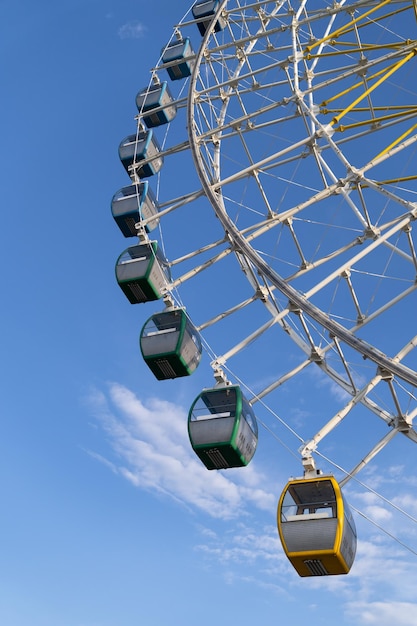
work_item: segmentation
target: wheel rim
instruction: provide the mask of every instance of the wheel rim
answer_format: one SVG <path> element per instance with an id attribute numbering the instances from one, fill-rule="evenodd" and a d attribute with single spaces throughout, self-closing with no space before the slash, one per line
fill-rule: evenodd
<path id="1" fill-rule="evenodd" d="M 250 20 L 250 11 L 236 2 L 222 3 L 228 20 L 229 38 L 208 33 L 198 56 L 189 95 L 188 120 L 193 157 L 203 188 L 233 245 L 260 276 L 270 292 L 276 289 L 286 298 L 274 311 L 278 322 L 293 314 L 304 317 L 301 329 L 313 360 L 324 363 L 327 351 L 351 349 L 376 364 L 378 379 L 387 381 L 395 406 L 389 419 L 382 408 L 375 411 L 389 423 L 401 422 L 402 429 L 415 440 L 415 432 L 409 429 L 415 409 L 415 338 L 401 333 L 396 323 L 397 344 L 394 350 L 383 341 L 368 341 L 368 330 L 378 318 L 398 318 L 415 303 L 416 258 L 411 225 L 417 214 L 415 202 L 416 185 L 410 162 L 415 150 L 414 106 L 408 104 L 410 95 L 394 91 L 394 85 L 401 85 L 414 60 L 415 41 L 393 34 L 394 27 L 408 30 L 404 18 L 414 7 L 408 2 L 392 7 L 365 2 L 314 11 L 308 16 L 306 2 L 298 12 L 286 11 L 287 3 L 263 3 L 263 12 Z M 307 231 L 294 222 L 313 223 L 318 212 L 325 220 L 336 198 L 340 208 L 327 227 L 353 233 L 350 237 L 338 238 L 313 260 Z M 285 266 L 258 242 L 276 245 L 285 228 L 293 250 L 286 262 L 293 272 L 284 275 L 275 269 Z M 292 184 L 281 185 L 283 193 L 297 192 L 297 198 L 280 210 L 270 202 L 270 178 L 275 186 L 285 179 Z M 378 304 L 374 278 L 392 283 L 398 271 L 404 286 L 379 289 Z M 246 213 L 236 210 L 237 194 L 245 186 L 247 193 Z M 263 205 L 263 220 L 247 218 L 255 205 Z M 279 148 L 269 153 L 262 147 L 261 133 Z M 352 325 L 341 310 L 349 305 L 358 317 Z M 261 97 L 262 106 L 252 106 L 262 90 L 269 95 Z M 358 389 L 346 382 L 345 389 L 355 396 Z M 342 298 L 337 295 L 342 281 L 347 288 Z M 321 329 L 314 334 L 309 319 Z M 326 107 L 329 102 L 337 103 L 334 111 Z M 280 228 L 281 233 L 274 238 L 269 235 Z M 330 338 L 323 343 L 323 328 Z M 409 28 L 411 36 L 416 27 L 413 22 Z M 258 146 L 250 138 L 256 134 Z M 349 42 L 346 33 L 357 42 Z M 280 43 L 274 46 L 272 36 Z M 233 36 L 240 29 L 239 39 Z"/>

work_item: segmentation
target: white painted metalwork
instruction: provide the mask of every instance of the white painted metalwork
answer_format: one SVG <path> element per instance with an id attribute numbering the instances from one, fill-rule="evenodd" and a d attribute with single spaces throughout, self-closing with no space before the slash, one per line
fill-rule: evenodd
<path id="1" fill-rule="evenodd" d="M 380 418 L 389 430 L 354 469 L 351 476 L 372 459 L 399 431 L 417 443 L 413 422 L 417 409 L 417 343 L 413 326 L 417 309 L 417 256 L 413 226 L 417 216 L 417 117 L 415 0 L 380 2 L 373 0 L 346 0 L 336 3 L 319 0 L 272 0 L 261 2 L 224 0 L 199 45 L 199 32 L 190 12 L 175 28 L 174 37 L 190 36 L 195 51 L 192 76 L 177 90 L 177 116 L 161 144 L 164 167 L 155 179 L 160 210 L 161 237 L 173 274 L 169 297 L 182 301 L 183 290 L 198 275 L 198 299 L 205 302 L 206 319 L 194 318 L 191 287 L 185 295 L 187 310 L 203 336 L 217 381 L 234 375 L 252 391 L 252 404 L 262 399 L 274 408 L 279 390 L 317 368 L 341 391 L 341 406 L 332 416 L 323 402 L 322 426 L 315 436 L 311 431 L 300 449 L 304 465 L 315 470 L 312 455 L 321 441 L 361 406 Z M 279 373 L 268 372 L 272 357 L 265 354 L 265 385 L 254 389 L 245 370 L 245 354 L 263 341 L 281 358 Z M 281 347 L 288 337 L 302 354 L 298 363 L 288 360 Z M 168 170 L 181 182 L 171 196 L 163 177 Z M 160 61 L 152 70 L 151 84 L 173 64 Z M 221 30 L 213 28 L 221 15 Z M 143 128 L 141 111 L 137 126 Z"/>

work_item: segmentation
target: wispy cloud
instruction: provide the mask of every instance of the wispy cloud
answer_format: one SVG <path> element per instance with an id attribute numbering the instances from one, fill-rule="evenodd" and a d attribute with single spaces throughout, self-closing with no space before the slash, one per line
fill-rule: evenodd
<path id="1" fill-rule="evenodd" d="M 138 39 L 144 36 L 147 29 L 144 24 L 139 21 L 135 20 L 136 21 L 131 21 L 124 24 L 118 29 L 118 36 L 122 39 Z"/>
<path id="2" fill-rule="evenodd" d="M 296 601 L 301 589 L 304 594 L 331 593 L 337 600 L 345 624 L 389 626 L 417 626 L 417 605 L 414 601 L 417 579 L 415 558 L 401 546 L 362 518 L 357 518 L 359 537 L 357 557 L 349 576 L 300 580 L 282 552 L 274 523 L 278 492 L 268 476 L 262 473 L 256 458 L 247 468 L 217 472 L 208 472 L 192 451 L 187 432 L 187 411 L 174 403 L 156 398 L 141 400 L 130 390 L 120 384 L 110 384 L 104 393 L 97 390 L 91 397 L 97 419 L 106 433 L 109 444 L 109 453 L 90 453 L 97 459 L 136 487 L 171 498 L 196 513 L 203 512 L 203 518 L 195 518 L 199 540 L 195 548 L 204 564 L 218 566 L 225 582 L 231 584 L 238 579 Z M 359 491 L 352 485 L 349 490 L 349 500 L 380 525 L 395 534 L 407 527 L 409 539 L 416 526 L 398 512 L 372 493 Z M 415 502 L 409 495 L 409 485 L 401 482 L 406 474 L 402 465 L 393 466 L 392 472 L 375 474 L 385 476 L 385 486 L 395 488 L 396 501 L 413 511 Z"/>
<path id="3" fill-rule="evenodd" d="M 196 549 L 202 552 L 209 553 L 212 557 L 215 553 L 222 561 L 248 564 L 257 561 L 264 561 L 278 563 L 282 563 L 284 560 L 280 546 L 276 527 L 263 527 L 259 528 L 254 525 L 237 524 L 232 537 L 220 537 L 216 535 L 210 537 L 211 542 L 198 545 Z"/>
<path id="4" fill-rule="evenodd" d="M 256 519 L 250 519 L 248 523 L 235 521 L 228 531 L 217 533 L 212 530 L 200 529 L 201 542 L 194 547 L 203 563 L 209 567 L 213 565 L 226 583 L 232 585 L 240 581 L 269 591 L 276 595 L 284 596 L 288 599 L 295 600 L 288 580 L 295 579 L 294 573 L 282 550 L 279 540 L 276 526 L 265 524 Z"/>
<path id="5" fill-rule="evenodd" d="M 361 624 L 366 625 L 391 626 L 395 623 L 395 626 L 417 626 L 417 619 L 416 604 L 407 602 L 397 602 L 366 602 L 352 603 L 348 608 L 348 613 L 351 618 Z"/>

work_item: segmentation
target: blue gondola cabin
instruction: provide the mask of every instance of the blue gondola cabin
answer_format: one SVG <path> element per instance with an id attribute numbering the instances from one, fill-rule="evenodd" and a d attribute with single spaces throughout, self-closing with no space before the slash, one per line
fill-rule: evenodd
<path id="1" fill-rule="evenodd" d="M 256 451 L 258 437 L 258 429 L 256 419 L 252 408 L 237 384 L 205 390 L 196 398 L 189 412 L 188 421 L 188 431 L 192 448 L 208 470 L 247 466 Z"/>
<path id="2" fill-rule="evenodd" d="M 130 135 L 123 140 L 119 146 L 119 156 L 123 166 L 131 177 L 147 178 L 158 173 L 162 167 L 163 163 L 163 158 L 160 154 L 160 147 L 152 130 L 145 131 L 141 129 L 137 135 Z"/>
<path id="3" fill-rule="evenodd" d="M 198 20 L 197 25 L 200 33 L 203 37 L 207 30 L 211 25 L 214 17 L 220 5 L 220 0 L 200 0 L 196 2 L 192 8 L 192 13 L 195 20 Z M 226 24 L 224 18 L 220 16 L 216 21 L 213 31 L 218 32 L 224 29 Z"/>
<path id="4" fill-rule="evenodd" d="M 133 304 L 157 300 L 162 297 L 166 290 L 171 278 L 168 264 L 165 258 L 159 249 L 156 241 L 150 242 L 130 247 L 121 254 L 117 261 L 115 270 L 117 282 L 129 301 Z"/>
<path id="5" fill-rule="evenodd" d="M 201 340 L 198 332 L 187 316 L 184 310 L 179 308 L 167 310 L 153 315 L 145 324 L 142 330 L 140 338 L 140 349 L 145 362 L 158 380 L 171 379 L 191 375 L 195 370 L 200 362 L 202 350 Z"/>
<path id="6" fill-rule="evenodd" d="M 162 62 L 167 65 L 166 69 L 171 80 L 179 80 L 191 76 L 195 63 L 193 50 L 189 38 L 171 41 L 162 52 Z"/>
<path id="7" fill-rule="evenodd" d="M 148 233 L 154 229 L 159 223 L 157 202 L 147 180 L 121 189 L 112 197 L 111 208 L 113 217 L 120 230 L 125 237 L 132 237 L 138 235 L 137 225 L 143 222 L 145 231 Z"/>
<path id="8" fill-rule="evenodd" d="M 283 491 L 278 504 L 277 518 L 278 530 L 284 552 L 297 572 L 301 577 L 346 574 L 350 571 L 355 557 L 357 540 L 354 519 L 342 494 L 341 489 L 334 476 L 322 476 L 290 480 Z"/>
<path id="9" fill-rule="evenodd" d="M 166 81 L 161 83 L 147 87 L 139 92 L 136 97 L 136 104 L 140 115 L 148 128 L 155 127 L 168 123 L 176 116 L 177 108 Z"/>

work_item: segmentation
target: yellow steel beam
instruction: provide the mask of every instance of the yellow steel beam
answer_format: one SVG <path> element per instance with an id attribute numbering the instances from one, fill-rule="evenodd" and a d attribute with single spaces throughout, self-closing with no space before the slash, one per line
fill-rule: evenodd
<path id="1" fill-rule="evenodd" d="M 413 180 L 417 180 L 417 175 L 413 175 L 411 176 L 403 177 L 399 177 L 392 179 L 387 179 L 379 181 L 374 181 L 376 184 L 381 185 L 388 185 L 411 181 Z M 359 186 L 363 189 L 369 188 L 369 185 L 361 182 Z"/>
<path id="2" fill-rule="evenodd" d="M 417 108 L 416 104 L 411 105 L 407 105 L 386 105 L 374 106 L 372 110 L 379 111 L 383 111 L 396 110 L 412 112 Z M 325 114 L 341 112 L 344 109 L 340 108 L 334 108 L 332 109 L 324 109 L 321 112 Z M 369 112 L 371 108 L 367 107 L 356 107 L 355 112 Z"/>
<path id="3" fill-rule="evenodd" d="M 352 85 L 348 88 L 336 94 L 330 98 L 322 102 L 320 106 L 325 106 L 329 103 L 334 101 L 350 92 L 359 87 L 363 87 L 363 80 L 360 80 Z M 396 64 L 392 64 L 367 77 L 368 82 L 374 79 L 388 71 L 396 66 Z"/>
<path id="4" fill-rule="evenodd" d="M 347 107 L 339 114 L 332 119 L 331 124 L 336 124 L 349 112 L 359 103 L 363 100 L 400 68 L 412 58 L 414 57 L 417 52 L 417 49 L 414 49 L 402 59 L 395 64 L 389 70 L 385 72 L 383 76 L 367 89 Z"/>
<path id="5" fill-rule="evenodd" d="M 357 46 L 341 50 L 334 50 L 330 52 L 323 52 L 319 54 L 313 54 L 315 55 L 308 54 L 308 60 L 316 58 L 324 58 L 343 55 L 380 50 L 387 49 L 402 49 L 406 45 L 413 43 L 417 44 L 417 40 L 406 40 L 400 43 L 380 44 L 382 45 L 373 44 L 362 44 L 359 46 L 353 42 L 342 42 L 330 41 L 330 45 L 345 46 Z"/>
<path id="6" fill-rule="evenodd" d="M 414 124 L 409 130 L 404 133 L 377 155 L 371 160 L 375 160 L 386 154 L 390 150 L 397 145 L 414 130 L 417 128 L 417 124 Z"/>
<path id="7" fill-rule="evenodd" d="M 417 106 L 411 111 L 405 111 L 389 114 L 384 116 L 376 117 L 372 117 L 361 121 L 346 125 L 341 125 L 333 129 L 337 132 L 344 132 L 344 131 L 372 124 L 376 124 L 393 119 L 404 117 L 408 117 L 413 112 L 417 114 Z"/>
<path id="8" fill-rule="evenodd" d="M 407 182 L 413 180 L 417 180 L 417 175 L 414 175 L 405 177 L 400 177 L 393 179 L 389 179 L 381 181 L 379 181 L 379 184 L 394 184 L 402 182 Z"/>
<path id="9" fill-rule="evenodd" d="M 410 9 L 410 5 L 401 8 L 397 8 L 389 13 L 385 13 L 378 17 L 373 17 L 372 20 L 366 22 L 362 24 L 356 24 L 355 28 L 350 28 L 342 34 L 346 34 L 350 32 L 355 32 L 355 29 L 360 29 L 387 19 L 402 12 Z M 417 0 L 413 0 L 414 2 Z"/>
<path id="10" fill-rule="evenodd" d="M 362 20 L 381 8 L 387 4 L 391 2 L 391 0 L 384 0 L 383 2 L 377 5 L 348 23 L 332 32 L 330 34 L 323 38 L 306 47 L 305 50 L 308 56 L 312 49 L 317 47 L 326 42 L 333 39 L 337 39 L 341 35 L 345 33 L 353 26 Z"/>

